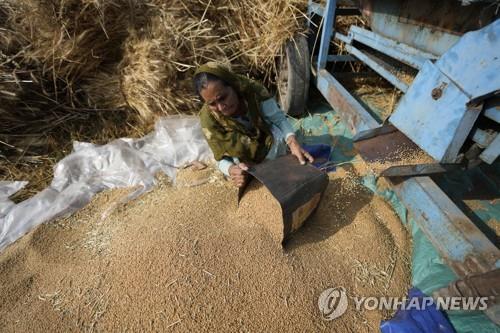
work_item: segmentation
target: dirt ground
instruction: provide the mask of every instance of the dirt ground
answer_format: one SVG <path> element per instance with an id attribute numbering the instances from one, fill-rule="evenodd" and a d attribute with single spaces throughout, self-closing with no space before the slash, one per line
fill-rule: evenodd
<path id="1" fill-rule="evenodd" d="M 363 188 L 353 170 L 340 168 L 330 174 L 330 183 L 317 211 L 283 248 L 275 242 L 267 230 L 255 220 L 256 215 L 238 212 L 236 189 L 217 172 L 211 169 L 198 171 L 186 170 L 179 177 L 179 182 L 174 187 L 164 180 L 152 191 L 125 205 L 119 202 L 129 191 L 121 189 L 101 193 L 86 207 L 70 217 L 41 225 L 6 249 L 0 256 L 0 332 L 15 332 L 172 331 L 177 332 L 280 332 L 285 331 L 308 332 L 328 331 L 343 332 L 377 332 L 381 320 L 392 314 L 381 311 L 356 311 L 351 299 L 346 314 L 332 321 L 322 320 L 317 304 L 320 293 L 327 288 L 343 286 L 349 296 L 405 296 L 410 283 L 410 240 L 406 231 L 388 205 Z M 273 205 L 262 204 L 261 211 Z M 262 197 L 266 196 L 266 189 L 261 187 Z"/>

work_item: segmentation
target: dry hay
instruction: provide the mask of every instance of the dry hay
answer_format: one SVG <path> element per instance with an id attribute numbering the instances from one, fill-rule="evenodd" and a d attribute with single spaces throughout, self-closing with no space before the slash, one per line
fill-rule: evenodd
<path id="1" fill-rule="evenodd" d="M 269 1 L 175 0 L 166 4 L 162 1 L 152 0 L 144 2 L 88 0 L 50 1 L 34 0 L 0 1 L 0 144 L 2 151 L 0 158 L 1 170 L 12 169 L 0 175 L 2 180 L 13 174 L 23 175 L 22 179 L 32 180 L 29 173 L 22 173 L 22 164 L 29 163 L 29 158 L 58 160 L 70 151 L 73 139 L 101 143 L 117 137 L 141 135 L 150 129 L 157 115 L 197 112 L 200 105 L 192 90 L 191 78 L 195 67 L 207 61 L 216 60 L 230 63 L 236 71 L 264 78 L 269 82 L 273 77 L 275 59 L 281 55 L 281 47 L 286 40 L 305 29 L 303 15 L 307 0 L 289 0 Z M 50 176 L 51 169 L 43 169 L 44 176 Z"/>
<path id="2" fill-rule="evenodd" d="M 361 61 L 354 62 L 344 62 L 336 63 L 334 69 L 340 74 L 338 78 L 341 82 L 354 96 L 377 114 L 381 121 L 385 121 L 394 111 L 403 93 L 375 72 Z M 411 85 L 417 73 L 415 69 L 374 49 L 365 46 L 362 51 L 369 55 L 373 55 L 372 60 L 376 61 L 394 75 L 401 81 L 409 86 Z M 342 16 L 337 18 L 336 23 L 336 30 L 345 35 L 347 35 L 352 24 L 370 31 L 369 20 L 361 16 Z M 334 46 L 336 54 L 349 54 L 346 49 L 344 42 L 333 40 L 332 43 Z"/>
<path id="3" fill-rule="evenodd" d="M 367 20 L 364 17 L 355 15 L 357 16 L 337 16 L 336 21 L 335 30 L 345 35 L 348 35 L 350 27 L 353 25 L 357 26 L 362 28 L 369 29 Z M 352 6 L 345 6 L 348 7 L 354 7 Z"/>
<path id="4" fill-rule="evenodd" d="M 281 56 L 282 47 L 284 43 L 305 29 L 304 19 L 300 19 L 306 4 L 304 0 L 256 1 L 252 2 L 211 0 L 198 1 L 192 0 L 172 1 L 169 5 L 157 5 L 155 13 L 147 27 L 132 33 L 126 41 L 124 58 L 122 62 L 123 89 L 128 105 L 138 111 L 143 119 L 148 119 L 157 114 L 189 113 L 196 112 L 199 107 L 199 100 L 194 96 L 191 80 L 195 68 L 208 61 L 217 61 L 232 65 L 234 70 L 259 76 L 268 81 L 274 77 L 276 58 Z"/>
<path id="5" fill-rule="evenodd" d="M 76 0 L 60 2 L 46 1 L 21 0 L 3 2 L 3 6 L 9 10 L 5 30 L 11 34 L 3 34 L 3 38 L 8 38 L 10 47 L 2 52 L 2 72 L 5 76 L 1 83 L 3 92 L 15 91 L 17 97 L 16 104 L 22 103 L 26 109 L 24 113 L 30 111 L 35 114 L 32 118 L 39 120 L 39 124 L 33 124 L 31 128 L 15 128 L 23 134 L 31 134 L 29 130 L 41 132 L 50 128 L 54 128 L 64 122 L 75 120 L 69 114 L 78 114 L 80 109 L 88 107 L 82 87 L 89 84 L 88 80 L 102 87 L 107 86 L 100 82 L 101 72 L 109 71 L 106 66 L 117 62 L 121 57 L 120 46 L 128 34 L 128 29 L 133 22 L 139 24 L 141 16 L 134 14 L 143 12 L 126 1 L 113 2 L 101 1 L 80 1 Z M 21 122 L 26 115 L 14 113 L 20 105 L 11 105 L 11 109 L 2 110 L 1 116 L 8 118 L 1 131 L 4 135 L 15 121 Z M 41 123 L 50 124 L 56 121 L 48 128 L 43 128 Z M 34 101 L 25 101 L 26 96 Z"/>
<path id="6" fill-rule="evenodd" d="M 378 111 L 377 113 L 382 120 L 386 120 L 395 110 L 399 101 L 403 94 L 398 89 L 387 83 L 384 79 L 375 77 L 353 77 L 349 78 L 341 78 L 340 80 L 345 87 L 359 100 L 363 102 L 370 109 Z"/>
<path id="7" fill-rule="evenodd" d="M 23 0 L 3 2 L 0 8 L 6 14 L 0 36 L 5 42 L 2 48 L 2 72 L 7 76 L 1 83 L 16 83 L 2 89 L 6 99 L 16 88 L 23 90 L 24 80 L 39 87 L 40 98 L 48 100 L 66 108 L 76 109 L 89 106 L 97 109 L 120 108 L 124 107 L 124 100 L 146 120 L 153 115 L 196 111 L 196 101 L 193 97 L 190 80 L 195 67 L 207 61 L 215 60 L 234 64 L 238 71 L 249 70 L 254 74 L 268 74 L 273 70 L 276 57 L 281 55 L 281 48 L 284 42 L 305 29 L 302 17 L 306 2 L 301 0 L 259 1 L 251 3 L 244 1 L 213 1 L 177 0 L 166 5 L 159 1 L 153 1 L 137 4 L 126 1 L 111 2 L 74 0 L 62 2 Z M 107 93 L 111 101 L 101 98 Z"/>
<path id="8" fill-rule="evenodd" d="M 127 108 L 127 102 L 121 88 L 121 76 L 117 65 L 104 68 L 92 76 L 88 77 L 81 87 L 85 94 L 86 99 L 85 104 L 94 109 L 101 110 L 110 110 L 117 109 L 122 110 Z"/>
<path id="9" fill-rule="evenodd" d="M 179 113 L 192 113 L 198 110 L 199 102 L 193 93 L 191 80 L 194 68 L 209 60 L 217 60 L 223 62 L 228 62 L 226 54 L 233 52 L 230 41 L 225 37 L 225 33 L 215 23 L 207 19 L 205 9 L 211 8 L 202 6 L 197 2 L 174 1 L 168 5 L 159 6 L 155 14 L 148 25 L 139 31 L 133 31 L 127 39 L 125 45 L 124 57 L 120 65 L 122 69 L 122 81 L 123 91 L 128 104 L 140 113 L 141 118 L 146 121 L 154 116 Z M 192 8 L 188 12 L 183 8 Z"/>
<path id="10" fill-rule="evenodd" d="M 43 179 L 50 178 L 51 170 L 46 163 L 37 163 L 41 160 L 58 160 L 70 151 L 73 139 L 103 143 L 111 138 L 126 135 L 135 129 L 133 116 L 123 108 L 123 100 L 112 83 L 117 83 L 116 76 L 110 80 L 106 75 L 120 56 L 120 46 L 127 35 L 127 27 L 132 18 L 139 21 L 140 15 L 134 15 L 129 1 L 110 2 L 90 1 L 45 1 L 23 0 L 18 1 L 1 1 L 0 7 L 3 14 L 0 29 L 0 38 L 3 42 L 0 51 L 0 144 L 2 148 L 0 158 L 1 179 L 14 180 L 8 177 L 17 173 L 15 180 L 31 180 L 30 189 L 25 194 L 41 189 L 46 181 L 39 181 L 39 173 L 43 174 Z M 96 85 L 86 95 L 85 90 L 91 82 Z M 116 102 L 110 110 L 110 103 L 101 104 L 103 100 Z M 31 168 L 32 172 L 22 172 Z"/>
<path id="11" fill-rule="evenodd" d="M 36 194 L 39 190 L 48 187 L 52 180 L 52 172 L 48 172 L 47 170 L 52 170 L 57 161 L 53 158 L 49 158 L 44 156 L 29 156 L 24 159 L 29 159 L 25 162 L 21 161 L 14 163 L 7 160 L 7 161 L 0 162 L 1 171 L 0 172 L 0 178 L 11 180 L 14 179 L 25 179 L 26 175 L 30 174 L 30 182 L 26 187 L 10 197 L 11 200 L 15 202 L 20 202 Z"/>
<path id="12" fill-rule="evenodd" d="M 54 79 L 53 84 L 63 83 L 68 95 L 75 94 L 73 86 L 78 80 L 92 74 L 107 62 L 112 62 L 120 57 L 120 46 L 127 35 L 127 29 L 131 23 L 140 21 L 140 16 L 145 10 L 126 1 L 102 1 L 98 0 L 88 1 L 73 0 L 60 2 L 56 1 L 46 1 L 22 0 L 10 4 L 16 11 L 10 19 L 12 29 L 21 34 L 28 42 L 24 51 L 22 62 L 41 66 L 42 76 L 46 73 Z"/>
<path id="13" fill-rule="evenodd" d="M 226 23 L 229 28 L 237 36 L 236 41 L 239 52 L 250 69 L 254 69 L 259 72 L 263 72 L 268 80 L 273 78 L 276 73 L 275 61 L 277 57 L 283 56 L 282 49 L 286 41 L 293 39 L 297 35 L 305 33 L 306 13 L 307 2 L 302 0 L 286 0 L 274 1 L 260 0 L 251 2 L 247 1 L 234 1 L 230 1 L 233 7 L 231 12 L 234 16 L 234 23 L 230 22 Z"/>
<path id="14" fill-rule="evenodd" d="M 349 296 L 404 296 L 410 284 L 409 253 L 410 241 L 403 227 L 387 204 L 362 188 L 352 170 L 340 168 L 341 172 L 332 173 L 330 183 L 316 213 L 292 238 L 284 250 L 255 219 L 238 217 L 235 188 L 228 182 L 218 181 L 195 187 L 173 187 L 163 182 L 153 191 L 129 203 L 117 205 L 127 193 L 126 189 L 101 193 L 86 207 L 72 216 L 39 226 L 0 254 L 0 331 L 167 331 L 257 331 L 278 332 L 292 328 L 297 331 L 373 332 L 390 313 L 382 311 L 355 311 L 352 299 L 346 313 L 333 321 L 323 321 L 317 307 L 318 296 L 324 289 L 334 286 L 344 286 Z"/>

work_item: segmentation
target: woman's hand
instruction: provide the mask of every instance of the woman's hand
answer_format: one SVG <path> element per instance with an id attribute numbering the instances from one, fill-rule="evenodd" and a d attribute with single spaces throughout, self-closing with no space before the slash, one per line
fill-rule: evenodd
<path id="1" fill-rule="evenodd" d="M 248 166 L 244 163 L 240 163 L 238 164 L 232 165 L 229 169 L 229 175 L 235 186 L 240 187 L 244 186 L 248 178 L 248 174 L 246 171 L 248 170 Z"/>
<path id="2" fill-rule="evenodd" d="M 307 159 L 311 164 L 314 160 L 314 159 L 310 154 L 301 147 L 296 138 L 295 135 L 291 135 L 287 140 L 287 144 L 290 150 L 292 155 L 296 156 L 300 163 L 300 164 L 304 165 Z"/>

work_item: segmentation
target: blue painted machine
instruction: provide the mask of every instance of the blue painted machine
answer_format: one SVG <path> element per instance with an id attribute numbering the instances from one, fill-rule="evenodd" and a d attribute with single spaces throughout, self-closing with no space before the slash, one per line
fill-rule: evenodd
<path id="1" fill-rule="evenodd" d="M 445 1 L 361 0 L 358 6 L 343 5 L 334 0 L 327 0 L 325 6 L 310 1 L 308 8 L 311 30 L 317 29 L 316 39 L 310 42 L 313 52 L 312 70 L 317 88 L 348 125 L 355 136 L 357 148 L 365 160 L 378 160 L 401 147 L 427 155 L 430 161 L 422 165 L 417 162 L 397 166 L 387 171 L 388 181 L 424 233 L 459 278 L 473 274 L 486 273 L 500 267 L 500 251 L 456 205 L 428 175 L 475 166 L 481 163 L 493 164 L 500 154 L 500 36 L 499 1 Z M 347 62 L 360 64 L 393 85 L 402 95 L 394 111 L 385 117 L 378 117 L 353 95 L 340 79 L 346 73 L 337 70 L 344 67 Z M 362 15 L 372 30 L 353 25 L 344 33 L 335 29 L 340 17 Z M 500 306 L 489 307 L 485 314 L 494 322 L 500 325 Z M 408 68 L 416 74 L 413 80 L 404 80 L 398 74 L 400 65 Z"/>

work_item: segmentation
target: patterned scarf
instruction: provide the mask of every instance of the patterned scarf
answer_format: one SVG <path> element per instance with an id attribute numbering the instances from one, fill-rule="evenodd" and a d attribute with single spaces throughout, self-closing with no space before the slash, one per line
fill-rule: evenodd
<path id="1" fill-rule="evenodd" d="M 205 137 L 213 153 L 216 160 L 220 160 L 225 156 L 239 158 L 241 162 L 250 162 L 259 163 L 265 158 L 273 142 L 273 138 L 269 127 L 262 118 L 260 107 L 261 102 L 272 97 L 264 86 L 241 75 L 233 73 L 223 65 L 211 62 L 204 65 L 198 68 L 195 74 L 202 73 L 208 73 L 217 76 L 229 84 L 246 104 L 249 118 L 253 128 L 249 130 L 242 124 L 231 117 L 225 116 L 216 111 L 212 111 L 205 103 L 199 114 L 202 129 Z"/>

